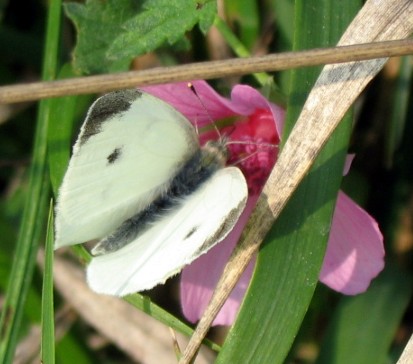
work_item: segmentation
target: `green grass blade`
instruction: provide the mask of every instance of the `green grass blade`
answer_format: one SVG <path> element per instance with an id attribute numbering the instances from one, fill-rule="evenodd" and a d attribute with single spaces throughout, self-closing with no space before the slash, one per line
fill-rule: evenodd
<path id="1" fill-rule="evenodd" d="M 412 277 L 389 265 L 372 284 L 366 293 L 353 297 L 343 297 L 337 308 L 330 326 L 325 334 L 325 338 L 316 364 L 358 364 L 371 363 L 384 364 L 388 362 L 389 349 L 406 308 L 412 293 Z"/>
<path id="2" fill-rule="evenodd" d="M 40 103 L 35 136 L 34 149 L 29 177 L 29 190 L 20 227 L 15 253 L 15 259 L 13 263 L 0 322 L 0 360 L 4 363 L 12 362 L 17 340 L 22 315 L 26 298 L 34 268 L 37 249 L 43 228 L 48 192 L 48 178 L 46 165 L 47 139 L 47 132 L 49 117 L 49 110 L 50 102 L 47 100 Z M 49 81 L 55 77 L 60 29 L 61 0 L 55 0 L 50 3 L 48 17 L 46 43 L 42 78 Z"/>
<path id="3" fill-rule="evenodd" d="M 225 22 L 217 15 L 215 17 L 214 24 L 216 28 L 220 31 L 220 33 L 224 38 L 227 43 L 238 57 L 247 57 L 252 56 L 248 50 L 238 38 L 234 35 L 229 27 L 226 22 Z M 261 72 L 252 74 L 260 85 L 264 86 L 272 82 L 272 78 L 266 73 Z"/>
<path id="4" fill-rule="evenodd" d="M 404 131 L 408 108 L 410 104 L 409 101 L 411 93 L 411 82 L 413 75 L 413 66 L 411 57 L 402 57 L 401 60 L 400 68 L 392 98 L 393 98 L 390 120 L 388 120 L 388 131 L 386 141 L 386 163 L 389 168 L 393 163 L 393 159 L 395 151 L 400 145 Z"/>
<path id="5" fill-rule="evenodd" d="M 351 118 L 347 117 L 326 145 L 308 176 L 303 182 L 277 221 L 265 244 L 260 251 L 255 272 L 249 290 L 238 317 L 218 357 L 218 363 L 238 362 L 247 363 L 283 363 L 289 351 L 310 303 L 318 278 L 326 246 L 331 218 L 337 193 L 341 182 L 342 170 L 351 128 Z M 295 49 L 305 49 L 330 45 L 335 43 L 354 16 L 360 5 L 359 1 L 338 2 L 334 1 L 321 1 L 315 2 L 297 1 L 295 12 Z M 287 123 L 283 135 L 283 140 L 291 129 L 312 86 L 319 72 L 319 68 L 296 70 L 293 74 L 287 113 Z"/>
<path id="6" fill-rule="evenodd" d="M 48 130 L 48 157 L 50 178 L 54 195 L 57 196 L 57 191 L 63 178 L 65 172 L 67 168 L 71 153 L 73 132 L 77 122 L 83 118 L 88 107 L 93 102 L 94 95 L 72 95 L 51 99 L 50 117 L 51 123 Z M 66 64 L 59 70 L 58 79 L 65 79 L 77 76 L 76 75 L 70 64 Z"/>
<path id="7" fill-rule="evenodd" d="M 42 318 L 41 323 L 42 329 L 41 352 L 41 359 L 43 363 L 52 364 L 55 362 L 55 356 L 54 313 L 53 290 L 53 261 L 54 253 L 53 246 L 54 242 L 53 225 L 53 203 L 51 203 L 49 208 L 48 229 L 45 248 L 45 258 L 42 293 Z"/>
<path id="8" fill-rule="evenodd" d="M 257 2 L 246 0 L 240 0 L 236 1 L 224 1 L 226 19 L 229 19 L 230 23 L 233 23 L 233 27 L 237 28 L 239 32 L 239 37 L 242 43 L 251 51 L 253 50 L 259 36 L 260 24 L 260 15 L 259 17 L 260 8 Z"/>
<path id="9" fill-rule="evenodd" d="M 188 336 L 192 335 L 194 330 L 190 327 L 174 316 L 154 303 L 147 297 L 143 295 L 139 294 L 135 294 L 124 297 L 124 300 L 140 310 L 146 313 L 160 322 L 183 334 Z M 220 346 L 207 339 L 205 339 L 203 343 L 214 351 L 218 351 L 222 348 Z"/>

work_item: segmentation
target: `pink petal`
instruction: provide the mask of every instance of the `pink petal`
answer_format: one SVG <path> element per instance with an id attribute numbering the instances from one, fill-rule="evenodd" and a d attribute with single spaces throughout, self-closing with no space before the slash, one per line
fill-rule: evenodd
<path id="1" fill-rule="evenodd" d="M 267 101 L 258 91 L 251 87 L 246 85 L 236 85 L 233 89 L 231 95 L 231 101 L 221 96 L 206 82 L 201 79 L 196 81 L 191 81 L 204 105 L 204 107 L 198 98 L 190 89 L 187 82 L 174 83 L 143 87 L 143 90 L 169 103 L 189 119 L 193 123 L 202 126 L 211 123 L 211 119 L 216 120 L 226 118 L 232 116 L 247 116 L 253 113 L 258 109 L 265 109 L 271 111 L 274 117 L 278 134 L 282 129 L 282 124 L 285 112 L 282 108 Z"/>
<path id="2" fill-rule="evenodd" d="M 182 82 L 143 87 L 142 89 L 147 92 L 169 103 L 180 112 L 188 118 L 191 122 L 200 126 L 211 123 L 211 118 L 214 120 L 228 117 L 234 115 L 234 111 L 232 110 L 230 101 L 219 95 L 209 84 L 204 81 L 191 81 L 199 96 L 197 97 L 188 86 L 188 82 Z"/>
<path id="3" fill-rule="evenodd" d="M 333 219 L 327 250 L 320 276 L 320 281 L 327 285 L 331 288 L 342 293 L 352 295 L 364 292 L 368 287 L 372 279 L 375 278 L 384 266 L 384 256 L 383 237 L 375 220 L 349 198 L 341 190 L 338 197 Z"/>
<path id="4" fill-rule="evenodd" d="M 237 243 L 250 214 L 255 206 L 258 196 L 250 198 L 242 215 L 236 225 L 227 238 L 213 248 L 188 266 L 184 268 L 181 277 L 180 293 L 181 297 L 181 303 L 184 315 L 189 321 L 194 322 L 199 320 L 208 304 L 222 272 L 236 243 Z M 254 259 L 249 265 L 235 288 L 214 321 L 213 325 L 231 325 L 235 319 L 237 313 L 251 278 L 255 261 Z"/>
<path id="5" fill-rule="evenodd" d="M 276 124 L 276 129 L 278 134 L 277 138 L 280 138 L 284 122 L 285 115 L 285 111 L 280 107 L 276 105 L 271 103 L 256 90 L 246 85 L 236 85 L 232 90 L 231 95 L 231 99 L 234 105 L 237 105 L 237 110 L 240 115 L 248 115 L 252 114 L 255 110 L 260 109 L 269 110 L 273 113 L 273 118 Z"/>

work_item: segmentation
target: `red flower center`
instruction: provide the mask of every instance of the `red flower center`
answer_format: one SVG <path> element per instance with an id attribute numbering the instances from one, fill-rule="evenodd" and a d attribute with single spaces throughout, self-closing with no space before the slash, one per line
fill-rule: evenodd
<path id="1" fill-rule="evenodd" d="M 238 166 L 243 172 L 247 180 L 250 194 L 254 195 L 260 193 L 276 161 L 278 150 L 279 139 L 272 113 L 266 110 L 256 110 L 253 114 L 242 120 L 237 121 L 232 127 L 226 129 L 231 142 L 228 147 L 230 153 L 229 164 Z"/>

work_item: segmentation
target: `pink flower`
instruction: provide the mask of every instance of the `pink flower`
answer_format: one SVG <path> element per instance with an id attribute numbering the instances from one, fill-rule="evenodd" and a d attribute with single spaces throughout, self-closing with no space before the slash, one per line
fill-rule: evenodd
<path id="1" fill-rule="evenodd" d="M 232 125 L 221 130 L 225 135 L 229 135 L 232 141 L 251 141 L 251 143 L 229 145 L 231 157 L 228 164 L 236 163 L 246 177 L 249 188 L 249 196 L 246 208 L 232 232 L 220 243 L 183 270 L 181 280 L 181 302 L 185 316 L 192 322 L 196 322 L 201 316 L 207 305 L 223 269 L 255 205 L 262 188 L 277 158 L 278 149 L 267 145 L 278 145 L 284 117 L 284 111 L 264 98 L 259 92 L 249 86 L 237 85 L 232 90 L 230 100 L 219 96 L 205 81 L 195 81 L 193 84 L 202 102 L 192 92 L 184 82 L 143 88 L 148 92 L 171 104 L 199 128 L 211 123 L 211 118 L 215 121 L 231 118 L 236 120 Z M 337 291 L 347 294 L 355 294 L 363 292 L 367 289 L 371 281 L 384 268 L 384 257 L 383 238 L 374 219 L 342 192 L 339 192 L 326 254 L 320 276 L 320 281 Z M 233 322 L 250 280 L 255 262 L 251 262 L 241 279 L 215 320 L 214 325 L 228 325 Z M 201 143 L 216 136 L 216 132 L 208 132 L 200 135 Z"/>

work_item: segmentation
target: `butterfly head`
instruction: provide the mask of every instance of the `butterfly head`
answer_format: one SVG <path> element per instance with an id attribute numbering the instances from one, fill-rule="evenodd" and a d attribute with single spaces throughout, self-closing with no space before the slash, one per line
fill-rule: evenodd
<path id="1" fill-rule="evenodd" d="M 219 168 L 224 167 L 227 163 L 229 156 L 227 145 L 227 138 L 221 138 L 217 140 L 210 140 L 206 142 L 202 149 L 203 157 L 203 162 L 206 164 L 215 164 Z"/>

